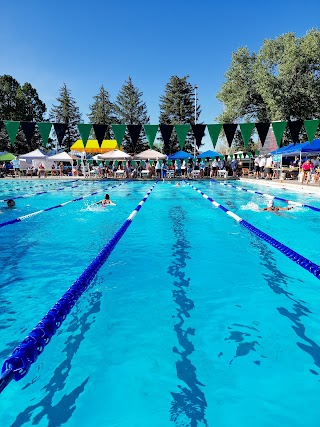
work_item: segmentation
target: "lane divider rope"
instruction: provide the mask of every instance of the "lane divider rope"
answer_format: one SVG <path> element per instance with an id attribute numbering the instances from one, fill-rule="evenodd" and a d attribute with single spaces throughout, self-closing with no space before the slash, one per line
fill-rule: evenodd
<path id="1" fill-rule="evenodd" d="M 71 186 L 58 188 L 52 189 L 50 190 L 33 193 L 17 196 L 5 199 L 1 199 L 0 202 L 6 202 L 9 200 L 14 200 L 19 199 L 28 198 L 40 195 L 51 193 L 57 191 L 61 191 L 67 189 L 71 189 L 79 187 L 79 183 L 78 185 Z"/>
<path id="2" fill-rule="evenodd" d="M 82 182 L 78 184 L 71 186 L 66 186 L 64 187 L 51 189 L 44 191 L 17 196 L 4 199 L 1 199 L 0 202 L 6 202 L 9 200 L 13 200 L 27 198 L 35 196 L 40 195 L 51 193 L 57 191 L 61 191 L 67 189 L 71 189 L 79 187 L 85 185 L 92 185 L 92 182 Z M 74 181 L 77 182 L 79 181 Z"/>
<path id="3" fill-rule="evenodd" d="M 235 189 L 241 191 L 239 190 L 244 191 L 249 193 L 256 194 L 260 196 L 265 197 L 269 199 L 273 199 L 277 200 L 290 204 L 301 207 L 305 207 L 311 209 L 315 211 L 320 212 L 320 208 L 315 207 L 310 205 L 304 204 L 297 202 L 289 200 L 276 196 L 249 189 L 231 184 L 227 184 L 213 180 L 211 180 L 211 182 Z"/>
<path id="4" fill-rule="evenodd" d="M 158 181 L 156 181 L 149 190 L 144 197 L 123 224 L 79 277 L 36 326 L 19 345 L 15 348 L 10 356 L 4 361 L 0 378 L 0 392 L 13 380 L 18 381 L 27 374 L 32 364 L 35 363 L 38 357 L 43 351 L 62 324 L 71 310 L 90 284 L 100 269 L 109 257 L 113 250 L 132 222 L 134 218 L 140 210 L 153 190 Z"/>
<path id="5" fill-rule="evenodd" d="M 122 185 L 128 181 L 112 186 L 109 186 L 105 188 L 83 196 L 67 201 L 57 205 L 28 214 L 17 218 L 0 223 L 0 228 L 20 222 L 26 219 L 42 213 L 46 212 L 63 207 L 73 202 L 77 202 L 84 199 L 95 195 L 103 192 L 111 188 L 114 188 Z"/>
<path id="6" fill-rule="evenodd" d="M 81 181 L 78 179 L 76 180 L 65 181 L 55 182 L 48 182 L 45 184 L 38 184 L 30 186 L 24 187 L 26 186 L 24 186 L 17 188 L 10 189 L 6 189 L 6 191 L 15 191 L 19 190 L 32 188 L 39 187 L 49 186 L 54 185 L 58 185 L 70 183 Z M 17 183 L 16 180 L 15 183 Z"/>
<path id="7" fill-rule="evenodd" d="M 241 225 L 278 250 L 290 259 L 312 274 L 318 279 L 320 279 L 320 266 L 314 263 L 272 237 L 254 226 L 220 204 L 194 186 L 190 184 L 186 181 L 183 181 L 188 185 L 200 194 L 207 200 L 215 206 L 225 212 L 229 216 L 235 220 Z"/>

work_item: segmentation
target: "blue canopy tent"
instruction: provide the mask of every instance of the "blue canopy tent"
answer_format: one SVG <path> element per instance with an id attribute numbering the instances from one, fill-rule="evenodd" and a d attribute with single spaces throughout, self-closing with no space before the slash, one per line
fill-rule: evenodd
<path id="1" fill-rule="evenodd" d="M 294 144 L 292 143 L 286 146 L 284 146 L 278 149 L 271 152 L 272 155 L 283 154 L 288 150 L 292 149 L 291 148 L 296 146 L 297 145 L 301 145 L 299 144 Z"/>
<path id="2" fill-rule="evenodd" d="M 206 151 L 197 156 L 197 158 L 201 159 L 208 158 L 214 158 L 219 157 L 222 155 L 218 153 L 218 152 L 210 150 Z"/>
<path id="3" fill-rule="evenodd" d="M 316 153 L 314 154 L 320 153 L 320 139 L 314 139 L 312 143 L 308 142 L 306 142 L 298 144 L 290 144 L 287 146 L 281 147 L 280 149 L 272 151 L 271 154 L 274 155 L 281 154 L 285 156 L 288 155 L 296 155 L 302 152 L 303 153 Z"/>
<path id="4" fill-rule="evenodd" d="M 296 156 L 300 155 L 300 166 L 302 163 L 302 154 L 307 155 L 316 155 L 320 154 L 320 139 L 315 139 L 312 143 L 308 142 L 306 142 L 298 144 L 291 144 L 287 146 L 283 147 L 282 147 L 278 150 L 273 151 L 271 154 L 275 156 L 280 155 L 281 156 L 280 163 L 281 175 L 282 173 L 282 157 Z"/>
<path id="5" fill-rule="evenodd" d="M 173 160 L 188 159 L 192 159 L 194 158 L 193 155 L 184 151 L 179 151 L 171 155 L 169 155 L 167 156 L 169 160 Z"/>
<path id="6" fill-rule="evenodd" d="M 311 143 L 309 143 L 303 147 L 302 152 L 304 153 L 313 154 L 315 155 L 320 154 L 320 139 L 316 139 Z"/>
<path id="7" fill-rule="evenodd" d="M 287 148 L 288 149 L 281 153 L 285 156 L 288 155 L 297 155 L 302 152 L 308 147 L 310 147 L 310 143 L 308 142 L 303 142 L 305 143 L 296 144 Z"/>

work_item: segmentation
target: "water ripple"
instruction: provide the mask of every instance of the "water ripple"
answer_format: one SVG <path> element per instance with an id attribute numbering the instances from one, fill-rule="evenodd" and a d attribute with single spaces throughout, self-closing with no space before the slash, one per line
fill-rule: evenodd
<path id="1" fill-rule="evenodd" d="M 91 325 L 95 320 L 91 316 L 100 311 L 100 306 L 101 292 L 94 292 L 91 296 L 89 303 L 90 309 L 80 317 L 76 314 L 73 317 L 66 332 L 72 333 L 66 338 L 66 345 L 62 352 L 66 354 L 66 358 L 62 362 L 55 370 L 51 379 L 43 388 L 46 393 L 43 398 L 33 405 L 31 405 L 18 415 L 16 419 L 10 427 L 20 427 L 25 424 L 30 425 L 31 418 L 34 412 L 35 414 L 31 424 L 39 424 L 41 420 L 47 419 L 47 427 L 57 427 L 67 422 L 71 417 L 76 408 L 76 402 L 80 395 L 84 390 L 86 385 L 89 380 L 89 377 L 76 387 L 68 394 L 66 394 L 53 406 L 55 394 L 63 390 L 72 367 L 72 360 Z M 23 389 L 30 387 L 33 383 L 27 383 Z"/>
<path id="2" fill-rule="evenodd" d="M 205 410 L 207 406 L 205 395 L 200 387 L 205 386 L 197 380 L 196 368 L 188 357 L 194 352 L 194 346 L 189 337 L 195 335 L 195 329 L 190 327 L 183 329 L 185 319 L 190 318 L 190 312 L 194 307 L 194 303 L 187 295 L 190 279 L 185 277 L 184 269 L 186 265 L 186 260 L 190 259 L 188 251 L 190 244 L 186 238 L 184 232 L 184 224 L 186 220 L 186 214 L 182 207 L 178 206 L 171 208 L 169 214 L 176 242 L 172 248 L 172 262 L 168 269 L 168 273 L 175 278 L 174 283 L 173 297 L 177 307 L 176 312 L 177 323 L 173 326 L 181 349 L 174 347 L 173 352 L 180 355 L 180 359 L 176 363 L 177 376 L 186 386 L 177 385 L 181 392 L 172 392 L 173 400 L 171 408 L 171 419 L 178 427 L 195 427 L 201 424 L 208 426 L 207 422 L 205 418 Z"/>

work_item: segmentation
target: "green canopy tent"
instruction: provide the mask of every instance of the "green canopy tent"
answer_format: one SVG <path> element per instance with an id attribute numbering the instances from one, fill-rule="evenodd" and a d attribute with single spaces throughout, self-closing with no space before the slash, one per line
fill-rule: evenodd
<path id="1" fill-rule="evenodd" d="M 15 159 L 17 157 L 15 156 L 11 153 L 6 153 L 1 155 L 0 156 L 0 161 L 10 161 Z"/>

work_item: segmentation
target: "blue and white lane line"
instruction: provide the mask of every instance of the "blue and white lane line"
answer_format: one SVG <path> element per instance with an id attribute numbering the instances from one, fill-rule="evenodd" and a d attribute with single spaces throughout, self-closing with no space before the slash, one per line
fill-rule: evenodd
<path id="1" fill-rule="evenodd" d="M 31 197 L 45 194 L 52 193 L 56 191 L 61 191 L 67 189 L 71 189 L 79 187 L 85 185 L 92 185 L 92 182 L 83 182 L 83 183 L 71 186 L 66 186 L 64 187 L 51 189 L 44 191 L 33 193 L 12 197 L 7 198 L 5 199 L 1 199 L 0 202 L 6 202 L 9 200 L 13 200 L 27 198 Z"/>
<path id="2" fill-rule="evenodd" d="M 11 189 L 6 189 L 6 191 L 18 191 L 22 189 L 26 189 L 40 187 L 45 187 L 53 185 L 62 185 L 75 182 L 82 181 L 79 179 L 75 180 L 66 181 L 54 182 L 48 182 L 45 184 L 37 184 L 30 186 L 25 187 L 23 185 L 19 187 Z M 17 180 L 16 182 L 15 180 L 15 184 L 18 184 Z M 24 181 L 19 181 L 20 184 L 20 182 L 22 183 Z"/>
<path id="3" fill-rule="evenodd" d="M 246 228 L 254 234 L 271 245 L 297 264 L 312 274 L 318 279 L 320 279 L 320 266 L 314 263 L 293 250 L 257 228 L 220 204 L 207 195 L 197 188 L 185 181 L 185 183 L 191 187 L 216 207 L 220 209 L 235 220 L 241 225 Z"/>
<path id="4" fill-rule="evenodd" d="M 51 211 L 51 210 L 63 207 L 70 203 L 79 201 L 103 192 L 111 188 L 114 188 L 124 184 L 125 183 L 127 183 L 127 181 L 124 182 L 116 185 L 110 186 L 98 191 L 73 199 L 57 205 L 44 209 L 25 215 L 5 222 L 0 223 L 0 228 L 20 222 L 26 219 L 45 212 Z"/>
<path id="5" fill-rule="evenodd" d="M 75 181 L 69 181 L 72 182 L 78 182 L 78 184 L 77 185 L 67 186 L 59 188 L 55 188 L 43 191 L 39 191 L 35 193 L 24 194 L 21 196 L 9 197 L 5 199 L 0 200 L 0 202 L 7 202 L 8 200 L 25 199 L 28 197 L 38 196 L 42 194 L 52 193 L 55 191 L 61 191 L 66 189 L 79 187 L 84 185 L 92 185 L 92 181 L 88 181 L 82 182 L 79 179 Z M 103 182 L 107 180 L 103 180 L 99 182 Z M 69 182 L 65 181 L 66 185 L 67 184 Z M 36 184 L 35 187 L 37 187 Z M 34 187 L 29 187 L 32 188 Z"/>
<path id="6" fill-rule="evenodd" d="M 14 349 L 12 353 L 4 362 L 0 379 L 0 392 L 14 379 L 17 381 L 24 377 L 29 371 L 31 364 L 35 363 L 39 355 L 43 352 L 44 348 L 50 341 L 60 327 L 73 307 L 88 287 L 100 269 L 109 257 L 115 247 L 128 228 L 139 211 L 150 195 L 158 181 L 156 181 L 149 190 L 141 201 L 114 235 L 74 283 L 19 345 Z"/>
<path id="7" fill-rule="evenodd" d="M 278 200 L 286 203 L 289 204 L 301 207 L 305 207 L 311 209 L 315 211 L 320 212 L 320 208 L 315 207 L 310 205 L 304 204 L 289 200 L 276 196 L 249 189 L 231 184 L 227 184 L 213 180 L 211 180 L 211 182 L 235 189 L 240 191 L 244 191 L 249 193 L 256 194 L 263 197 L 270 199 Z"/>
<path id="8" fill-rule="evenodd" d="M 14 200 L 19 199 L 28 198 L 36 196 L 45 194 L 52 193 L 56 191 L 61 191 L 67 189 L 71 189 L 79 187 L 79 183 L 78 185 L 71 186 L 58 188 L 52 189 L 50 190 L 33 193 L 26 194 L 9 198 L 3 199 L 0 200 L 0 202 L 6 202 L 9 200 Z"/>

